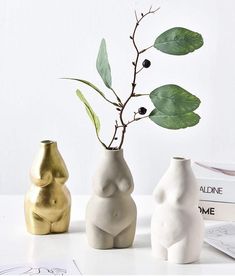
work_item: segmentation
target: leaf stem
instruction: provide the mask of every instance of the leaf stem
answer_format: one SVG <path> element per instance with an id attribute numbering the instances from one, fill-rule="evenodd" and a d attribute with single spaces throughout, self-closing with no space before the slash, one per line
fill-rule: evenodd
<path id="1" fill-rule="evenodd" d="M 119 102 L 119 105 L 117 106 L 123 106 L 123 104 L 120 98 L 117 94 L 113 88 L 110 88 L 116 97 L 118 102 Z"/>
<path id="2" fill-rule="evenodd" d="M 151 94 L 146 94 L 148 93 L 144 94 L 137 94 L 133 95 L 136 97 L 143 96 L 149 96 Z"/>
<path id="3" fill-rule="evenodd" d="M 80 82 L 81 82 L 92 88 L 96 91 L 108 102 L 113 105 L 117 107 L 119 107 L 119 104 L 111 101 L 112 100 L 109 100 L 99 88 L 89 82 L 85 80 L 74 78 L 69 78 L 63 77 L 65 78 L 61 78 L 59 79 L 74 80 Z M 115 96 L 117 94 L 112 90 L 114 89 L 110 89 L 114 92 Z M 118 100 L 118 97 L 117 98 Z"/>
<path id="4" fill-rule="evenodd" d="M 108 145 L 107 147 L 106 145 L 100 138 L 97 132 L 96 131 L 96 135 L 99 141 L 105 149 L 108 149 Z"/>
<path id="5" fill-rule="evenodd" d="M 150 46 L 140 51 L 140 53 L 142 53 L 148 50 L 153 47 L 155 46 L 153 45 Z"/>

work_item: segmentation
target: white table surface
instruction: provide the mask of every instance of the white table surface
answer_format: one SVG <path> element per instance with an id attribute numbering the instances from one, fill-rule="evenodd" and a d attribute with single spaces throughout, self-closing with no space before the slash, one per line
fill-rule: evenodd
<path id="1" fill-rule="evenodd" d="M 72 200 L 72 213 L 69 233 L 53 235 L 35 236 L 27 233 L 24 220 L 23 203 L 23 196 L 8 196 L 2 195 L 0 198 L 0 265 L 23 263 L 29 263 L 35 261 L 43 262 L 44 261 L 51 262 L 61 260 L 70 260 L 75 259 L 83 275 L 94 274 L 112 275 L 119 274 L 125 275 L 134 274 L 144 275 L 153 274 L 161 275 L 170 274 L 188 275 L 191 274 L 203 275 L 214 274 L 226 274 L 235 275 L 235 260 L 218 251 L 209 245 L 204 243 L 200 261 L 194 264 L 180 265 L 173 264 L 163 261 L 158 261 L 151 255 L 150 240 L 150 224 L 151 214 L 154 208 L 154 204 L 151 196 L 134 196 L 137 205 L 138 213 L 137 231 L 134 244 L 132 248 L 124 249 L 102 250 L 93 249 L 89 247 L 86 239 L 84 217 L 86 203 L 89 197 L 85 196 L 74 196 Z"/>

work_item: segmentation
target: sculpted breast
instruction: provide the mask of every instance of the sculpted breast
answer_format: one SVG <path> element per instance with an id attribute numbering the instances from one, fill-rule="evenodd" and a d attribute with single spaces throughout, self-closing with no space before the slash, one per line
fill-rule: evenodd
<path id="1" fill-rule="evenodd" d="M 130 170 L 125 170 L 121 168 L 119 168 L 115 170 L 105 170 L 102 168 L 97 171 L 93 178 L 93 186 L 94 194 L 101 197 L 108 197 L 113 196 L 116 194 L 131 194 L 133 190 L 134 186 L 132 177 L 129 171 Z"/>

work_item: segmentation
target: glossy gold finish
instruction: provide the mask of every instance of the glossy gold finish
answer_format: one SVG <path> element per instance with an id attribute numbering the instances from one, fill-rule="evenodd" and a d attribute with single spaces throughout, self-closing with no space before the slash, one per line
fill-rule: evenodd
<path id="1" fill-rule="evenodd" d="M 68 230 L 70 219 L 71 197 L 69 191 L 64 184 L 67 180 L 69 175 L 65 164 L 57 148 L 57 143 L 55 142 L 46 140 L 40 143 L 40 149 L 34 161 L 30 174 L 32 184 L 25 198 L 25 215 L 27 228 L 28 232 L 38 235 L 66 232 Z"/>

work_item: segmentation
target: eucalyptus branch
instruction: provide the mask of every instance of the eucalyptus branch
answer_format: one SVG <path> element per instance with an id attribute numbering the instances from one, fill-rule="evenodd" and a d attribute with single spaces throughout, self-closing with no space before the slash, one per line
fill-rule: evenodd
<path id="1" fill-rule="evenodd" d="M 106 87 L 110 89 L 115 97 L 114 101 L 110 100 L 100 89 L 93 84 L 83 79 L 67 78 L 62 79 L 76 80 L 89 86 L 102 96 L 104 100 L 113 105 L 118 113 L 119 119 L 115 121 L 114 131 L 110 143 L 107 145 L 99 138 L 100 124 L 99 118 L 94 111 L 82 93 L 77 89 L 76 93 L 85 106 L 87 112 L 96 130 L 96 134 L 99 141 L 107 150 L 117 150 L 122 148 L 127 128 L 130 124 L 148 117 L 157 125 L 169 129 L 177 129 L 191 127 L 199 123 L 200 116 L 193 111 L 200 106 L 200 99 L 195 96 L 180 86 L 173 84 L 164 85 L 154 89 L 150 94 L 136 92 L 137 80 L 137 76 L 143 69 L 151 67 L 151 61 L 147 59 L 143 59 L 141 65 L 139 64 L 140 56 L 153 47 L 164 53 L 172 55 L 185 55 L 198 49 L 203 46 L 203 38 L 200 34 L 181 27 L 175 27 L 168 30 L 159 35 L 155 40 L 153 45 L 140 49 L 136 42 L 136 34 L 139 26 L 143 19 L 149 15 L 157 12 L 160 8 L 152 10 L 152 5 L 147 12 L 138 14 L 135 10 L 135 17 L 136 21 L 130 38 L 135 50 L 135 58 L 132 62 L 133 68 L 133 75 L 130 92 L 126 99 L 122 101 L 121 99 L 112 87 L 112 79 L 111 68 L 109 63 L 106 42 L 104 38 L 101 41 L 96 61 L 96 68 Z M 148 115 L 144 116 L 148 110 L 143 106 L 139 107 L 131 120 L 124 119 L 124 114 L 129 101 L 134 97 L 149 96 L 155 108 Z M 115 147 L 113 145 L 115 140 L 119 138 L 120 135 L 120 139 Z M 166 100 L 168 104 L 166 106 Z"/>
<path id="2" fill-rule="evenodd" d="M 138 47 L 136 43 L 135 38 L 136 32 L 140 23 L 144 18 L 150 14 L 153 14 L 159 10 L 159 8 L 152 10 L 152 7 L 150 7 L 149 11 L 144 14 L 142 12 L 141 17 L 139 20 L 136 12 L 135 10 L 136 23 L 134 28 L 133 33 L 130 37 L 132 41 L 134 47 L 136 51 L 136 57 L 134 62 L 131 63 L 134 65 L 133 78 L 131 92 L 129 96 L 125 102 L 124 103 L 119 115 L 120 119 L 120 121 L 123 127 L 120 144 L 119 143 L 119 148 L 120 150 L 123 144 L 127 126 L 129 124 L 124 122 L 123 113 L 125 109 L 125 108 L 132 97 L 135 97 L 136 78 L 137 74 L 137 68 L 140 54 L 144 53 L 140 51 L 139 51 Z"/>

